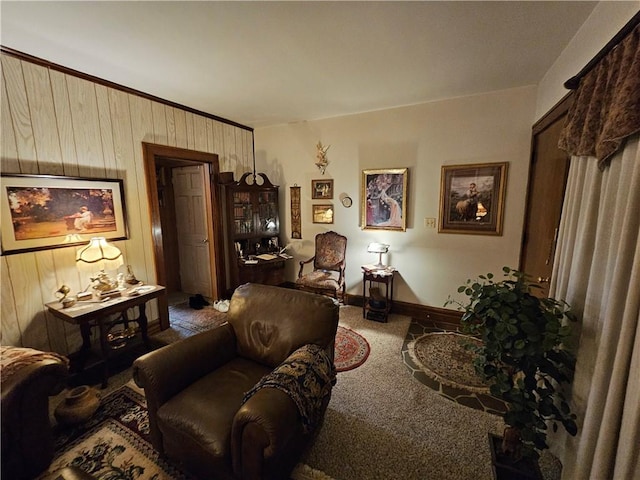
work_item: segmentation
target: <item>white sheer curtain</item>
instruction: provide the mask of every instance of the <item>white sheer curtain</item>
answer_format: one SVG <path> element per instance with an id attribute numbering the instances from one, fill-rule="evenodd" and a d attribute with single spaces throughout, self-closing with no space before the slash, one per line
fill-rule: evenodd
<path id="1" fill-rule="evenodd" d="M 612 157 L 609 167 L 601 171 L 594 157 L 572 157 L 566 191 L 550 296 L 568 301 L 579 317 L 576 373 L 572 388 L 572 403 L 578 418 L 579 431 L 577 437 L 559 436 L 553 440 L 553 447 L 563 462 L 563 479 L 640 479 L 640 153 L 637 134 L 628 138 L 626 146 Z"/>

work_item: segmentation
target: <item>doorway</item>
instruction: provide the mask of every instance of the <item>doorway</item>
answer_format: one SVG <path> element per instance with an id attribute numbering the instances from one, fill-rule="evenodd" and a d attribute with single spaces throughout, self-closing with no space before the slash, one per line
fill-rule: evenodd
<path id="1" fill-rule="evenodd" d="M 531 276 L 534 281 L 542 288 L 533 292 L 537 296 L 543 298 L 548 296 L 560 220 L 569 167 L 570 156 L 558 147 L 558 142 L 570 104 L 573 100 L 573 94 L 569 94 L 533 126 L 531 159 L 520 263 L 520 270 Z"/>
<path id="2" fill-rule="evenodd" d="M 199 244 L 198 261 L 207 258 L 208 266 L 205 273 L 211 298 L 219 298 L 225 275 L 223 251 L 222 212 L 218 183 L 219 165 L 218 155 L 214 154 L 143 142 L 143 155 L 148 192 L 148 201 L 150 209 L 152 236 L 157 283 L 167 287 L 167 297 L 186 296 L 190 293 L 206 293 L 200 292 L 184 292 L 185 281 L 189 289 L 203 287 L 193 287 L 193 279 L 183 277 L 197 274 L 189 268 L 181 268 L 181 263 L 186 260 L 180 258 L 180 243 L 184 244 L 185 236 L 177 227 L 179 207 L 176 211 L 176 195 L 172 180 L 174 168 L 182 171 L 201 171 L 201 192 L 198 202 L 203 215 Z M 161 318 L 160 326 L 162 330 L 169 327 L 168 318 L 164 323 Z M 201 283 L 203 274 L 202 268 L 199 274 Z M 189 241 L 197 241 L 192 237 Z"/>
<path id="3" fill-rule="evenodd" d="M 163 232 L 168 228 L 176 229 L 176 234 L 179 266 L 177 273 L 180 280 L 180 292 L 191 295 L 200 294 L 205 297 L 213 298 L 213 290 L 210 253 L 208 246 L 210 240 L 209 236 L 205 195 L 205 184 L 208 177 L 208 164 L 171 167 L 171 185 L 173 189 L 174 208 L 171 214 L 175 214 L 175 221 L 163 224 Z"/>

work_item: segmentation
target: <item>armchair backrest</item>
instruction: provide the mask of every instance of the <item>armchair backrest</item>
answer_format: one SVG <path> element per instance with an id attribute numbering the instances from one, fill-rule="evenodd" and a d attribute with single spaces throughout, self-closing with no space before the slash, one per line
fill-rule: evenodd
<path id="1" fill-rule="evenodd" d="M 315 250 L 314 269 L 338 271 L 339 272 L 344 268 L 346 256 L 347 237 L 339 234 L 333 231 L 328 232 L 316 235 L 315 242 Z"/>
<path id="2" fill-rule="evenodd" d="M 236 334 L 238 355 L 274 368 L 284 361 L 294 350 L 306 344 L 315 344 L 324 347 L 332 360 L 339 315 L 339 305 L 333 300 L 327 297 L 297 290 L 259 284 L 245 284 L 237 288 L 232 297 L 227 317 Z"/>

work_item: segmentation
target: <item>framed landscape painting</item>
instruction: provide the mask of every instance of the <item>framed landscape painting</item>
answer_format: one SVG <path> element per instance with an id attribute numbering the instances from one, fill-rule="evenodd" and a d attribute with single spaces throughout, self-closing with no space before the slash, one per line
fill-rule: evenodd
<path id="1" fill-rule="evenodd" d="M 461 233 L 491 235 L 502 235 L 503 215 L 508 163 L 495 163 L 442 166 L 441 179 L 440 214 L 439 233 Z"/>
<path id="2" fill-rule="evenodd" d="M 315 223 L 334 224 L 334 216 L 333 205 L 328 204 L 326 205 L 313 205 L 312 208 L 313 211 L 312 216 L 312 222 Z"/>
<path id="3" fill-rule="evenodd" d="M 98 236 L 104 237 L 108 240 L 118 240 L 127 238 L 126 213 L 123 192 L 123 181 L 119 179 L 102 179 L 41 175 L 1 174 L 0 204 L 2 235 L 2 255 L 85 244 L 91 237 Z"/>
<path id="4" fill-rule="evenodd" d="M 363 170 L 362 187 L 362 228 L 374 230 L 393 230 L 406 231 L 407 205 L 408 169 L 404 168 L 389 169 Z"/>

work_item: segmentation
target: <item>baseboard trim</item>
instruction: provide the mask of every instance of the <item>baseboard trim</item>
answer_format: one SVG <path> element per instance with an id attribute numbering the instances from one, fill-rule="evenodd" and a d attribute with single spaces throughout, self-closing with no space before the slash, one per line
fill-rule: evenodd
<path id="1" fill-rule="evenodd" d="M 436 327 L 448 330 L 458 330 L 461 325 L 461 318 L 463 313 L 459 311 L 394 300 L 392 304 L 391 313 L 409 316 L 417 319 L 424 320 Z M 363 297 L 359 295 L 346 294 L 344 304 L 363 307 Z"/>

